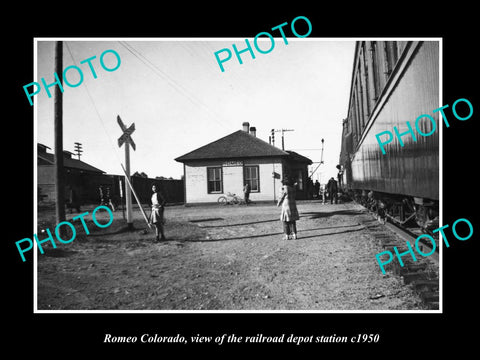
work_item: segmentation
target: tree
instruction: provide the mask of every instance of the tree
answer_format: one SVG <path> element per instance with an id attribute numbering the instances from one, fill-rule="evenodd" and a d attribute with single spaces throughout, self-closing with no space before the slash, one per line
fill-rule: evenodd
<path id="1" fill-rule="evenodd" d="M 148 175 L 145 173 L 143 172 L 139 173 L 138 171 L 136 172 L 131 176 L 141 177 L 144 178 L 148 178 Z"/>

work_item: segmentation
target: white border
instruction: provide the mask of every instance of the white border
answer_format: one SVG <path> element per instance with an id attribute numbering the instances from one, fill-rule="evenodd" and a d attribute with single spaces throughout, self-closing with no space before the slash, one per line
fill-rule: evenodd
<path id="1" fill-rule="evenodd" d="M 101 313 L 112 314 L 154 314 L 158 313 L 165 314 L 243 314 L 247 313 L 272 314 L 321 314 L 325 313 L 350 314 L 370 314 L 387 313 L 404 314 L 408 313 L 421 314 L 443 314 L 443 242 L 439 241 L 439 310 L 433 310 L 41 310 L 37 309 L 38 301 L 37 263 L 38 257 L 38 251 L 34 251 L 33 258 L 34 275 L 33 288 L 33 313 L 40 314 L 74 313 L 79 314 Z M 34 82 L 38 79 L 37 66 L 38 55 L 37 48 L 37 42 L 42 41 L 160 41 L 244 41 L 244 38 L 234 37 L 220 38 L 216 37 L 208 38 L 137 38 L 74 37 L 41 37 L 33 38 L 34 68 Z M 341 38 L 295 38 L 287 37 L 288 41 L 333 41 L 331 42 L 376 40 L 385 41 L 439 41 L 439 104 L 443 104 L 443 37 L 369 37 Z M 34 150 L 33 154 L 34 192 L 33 204 L 34 210 L 34 232 L 38 227 L 37 189 L 37 119 L 37 109 L 36 102 L 34 102 Z M 439 193 L 440 227 L 443 225 L 443 126 L 440 126 L 440 116 L 439 119 Z M 282 40 L 281 36 L 274 39 Z"/>

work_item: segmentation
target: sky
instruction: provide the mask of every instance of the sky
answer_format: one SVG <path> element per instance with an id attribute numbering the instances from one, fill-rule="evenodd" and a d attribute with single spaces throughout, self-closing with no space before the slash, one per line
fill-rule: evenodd
<path id="1" fill-rule="evenodd" d="M 268 142 L 271 129 L 294 129 L 285 133 L 285 150 L 293 150 L 318 163 L 321 159 L 321 139 L 324 139 L 324 162 L 312 177 L 323 183 L 336 176 L 341 143 L 342 121 L 347 115 L 355 42 L 349 39 L 288 38 L 288 44 L 281 38 L 276 38 L 273 50 L 266 54 L 259 53 L 253 45 L 253 39 L 249 39 L 255 55 L 254 60 L 248 51 L 241 54 L 243 65 L 238 62 L 232 48 L 234 43 L 240 51 L 246 47 L 244 38 L 158 39 L 113 38 L 109 39 L 36 39 L 36 76 L 32 81 L 40 82 L 43 77 L 47 84 L 54 83 L 54 40 L 64 40 L 63 53 L 63 68 L 76 64 L 83 72 L 83 80 L 77 88 L 64 85 L 63 100 L 63 149 L 74 152 L 74 142 L 82 143 L 82 160 L 110 174 L 123 174 L 120 163 L 125 164 L 125 152 L 123 146 L 119 148 L 116 140 L 123 134 L 117 122 L 118 114 L 127 127 L 135 122 L 135 130 L 132 137 L 136 145 L 136 151 L 130 150 L 130 172 L 144 172 L 151 178 L 161 176 L 179 179 L 183 174 L 183 165 L 173 159 L 243 128 L 242 123 L 246 121 L 256 128 L 258 137 Z M 35 110 L 35 141 L 54 149 L 54 97 L 49 98 L 43 86 L 40 93 L 34 96 Z M 107 50 L 114 50 L 120 56 L 121 64 L 115 71 L 105 71 L 100 64 L 100 55 Z M 233 54 L 230 60 L 223 63 L 225 71 L 221 72 L 214 53 L 227 47 Z M 103 59 L 106 68 L 114 68 L 118 61 L 112 53 L 106 53 Z M 73 69 L 67 72 L 68 81 L 73 84 L 80 82 L 77 72 Z M 269 38 L 259 40 L 260 49 L 268 49 L 271 44 Z M 87 63 L 79 63 L 94 56 L 91 62 L 97 76 L 95 80 Z M 276 146 L 281 147 L 280 133 L 275 133 Z"/>

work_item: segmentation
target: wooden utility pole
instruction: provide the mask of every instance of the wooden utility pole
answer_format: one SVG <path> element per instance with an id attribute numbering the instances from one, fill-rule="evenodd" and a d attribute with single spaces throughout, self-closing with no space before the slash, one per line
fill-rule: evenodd
<path id="1" fill-rule="evenodd" d="M 151 228 L 151 224 L 149 223 L 149 219 L 148 219 L 139 199 L 129 179 L 131 177 L 127 176 L 126 177 L 127 182 L 128 180 L 128 185 L 129 189 L 131 189 L 139 207 L 149 228 Z M 121 165 L 123 170 L 126 175 L 127 173 L 127 172 L 125 168 Z"/>
<path id="2" fill-rule="evenodd" d="M 126 202 L 127 223 L 128 229 L 132 229 L 133 227 L 132 210 L 132 204 L 131 191 L 130 186 L 125 186 Z M 125 145 L 125 166 L 126 182 L 130 183 L 130 156 L 129 147 L 128 141 Z"/>
<path id="3" fill-rule="evenodd" d="M 275 130 L 275 132 L 281 132 L 282 144 L 282 150 L 285 150 L 284 141 L 284 132 L 291 131 L 295 131 L 292 129 L 285 129 L 281 128 L 283 129 Z"/>
<path id="4" fill-rule="evenodd" d="M 55 45 L 55 72 L 58 76 L 60 84 L 55 85 L 54 100 L 54 146 L 55 150 L 54 154 L 55 168 L 55 183 L 56 205 L 56 218 L 57 224 L 61 222 L 65 221 L 65 187 L 64 168 L 63 145 L 63 94 L 61 89 L 63 78 L 63 41 L 57 41 Z"/>
<path id="5" fill-rule="evenodd" d="M 80 160 L 81 154 L 83 152 L 82 148 L 82 144 L 78 142 L 76 142 L 74 143 L 76 154 L 77 152 L 78 160 Z"/>
<path id="6" fill-rule="evenodd" d="M 131 191 L 130 186 L 126 186 L 131 184 L 130 177 L 130 158 L 129 147 L 131 146 L 135 151 L 136 146 L 133 140 L 130 135 L 134 132 L 135 128 L 134 122 L 128 129 L 124 124 L 120 117 L 121 116 L 117 116 L 117 121 L 123 133 L 118 140 L 118 146 L 121 147 L 125 142 L 125 170 L 124 168 L 126 178 L 125 187 L 126 208 L 127 218 L 127 225 L 129 230 L 133 229 L 132 210 Z"/>

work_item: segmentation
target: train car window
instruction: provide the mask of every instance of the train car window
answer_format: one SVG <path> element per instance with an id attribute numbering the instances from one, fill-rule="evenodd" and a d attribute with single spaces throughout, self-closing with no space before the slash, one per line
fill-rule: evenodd
<path id="1" fill-rule="evenodd" d="M 389 77 L 385 74 L 387 70 L 386 70 L 385 66 L 386 62 L 385 57 L 385 52 L 383 51 L 384 43 L 383 41 L 379 41 L 375 42 L 375 48 L 376 61 L 378 76 L 379 90 L 379 94 L 382 92 L 386 82 L 386 79 Z"/>
<path id="2" fill-rule="evenodd" d="M 384 51 L 385 69 L 384 73 L 385 73 L 387 79 L 392 72 L 398 59 L 398 51 L 397 42 L 393 41 L 386 41 L 382 44 L 384 44 Z"/>
<path id="3" fill-rule="evenodd" d="M 397 43 L 396 41 L 392 41 L 391 43 L 390 41 L 390 48 L 392 64 L 392 68 L 396 65 L 398 58 L 398 50 Z"/>
<path id="4" fill-rule="evenodd" d="M 369 88 L 369 76 L 367 63 L 366 56 L 366 44 L 364 41 L 362 45 L 361 57 L 361 61 L 360 66 L 362 74 L 362 79 L 364 91 L 365 116 L 363 126 L 364 127 L 368 121 L 370 113 L 370 102 L 371 100 Z"/>
<path id="5" fill-rule="evenodd" d="M 364 91 L 362 85 L 361 78 L 360 65 L 358 69 L 359 81 L 357 82 L 358 90 L 358 100 L 360 120 L 359 123 L 359 135 L 360 135 L 364 126 L 365 122 L 365 118 L 364 99 Z"/>
<path id="6" fill-rule="evenodd" d="M 397 51 L 398 57 L 400 57 L 404 50 L 408 42 L 406 41 L 398 41 L 397 44 Z"/>
<path id="7" fill-rule="evenodd" d="M 353 96 L 352 105 L 352 117 L 353 127 L 354 139 L 356 143 L 359 139 L 358 128 L 358 118 L 359 120 L 357 104 L 356 90 L 355 88 L 355 92 Z"/>
<path id="8" fill-rule="evenodd" d="M 386 76 L 386 80 L 387 80 L 391 72 L 389 59 L 388 54 L 388 44 L 385 40 L 385 42 L 383 42 L 384 61 L 384 73 Z"/>
<path id="9" fill-rule="evenodd" d="M 363 114 L 362 112 L 361 101 L 361 93 L 359 90 L 358 84 L 356 84 L 357 88 L 357 93 L 355 105 L 356 105 L 357 119 L 357 132 L 358 140 L 360 140 L 361 132 L 361 126 Z"/>
<path id="10" fill-rule="evenodd" d="M 356 141 L 360 140 L 359 139 L 359 130 L 360 116 L 358 106 L 358 91 L 357 84 L 355 81 L 354 88 L 354 96 L 353 100 L 354 112 L 355 116 L 354 117 L 355 137 Z"/>
<path id="11" fill-rule="evenodd" d="M 378 62 L 377 55 L 377 43 L 376 41 L 372 41 L 369 48 L 371 65 L 371 73 L 373 97 L 374 103 L 378 99 L 381 91 L 380 90 L 380 82 Z"/>

